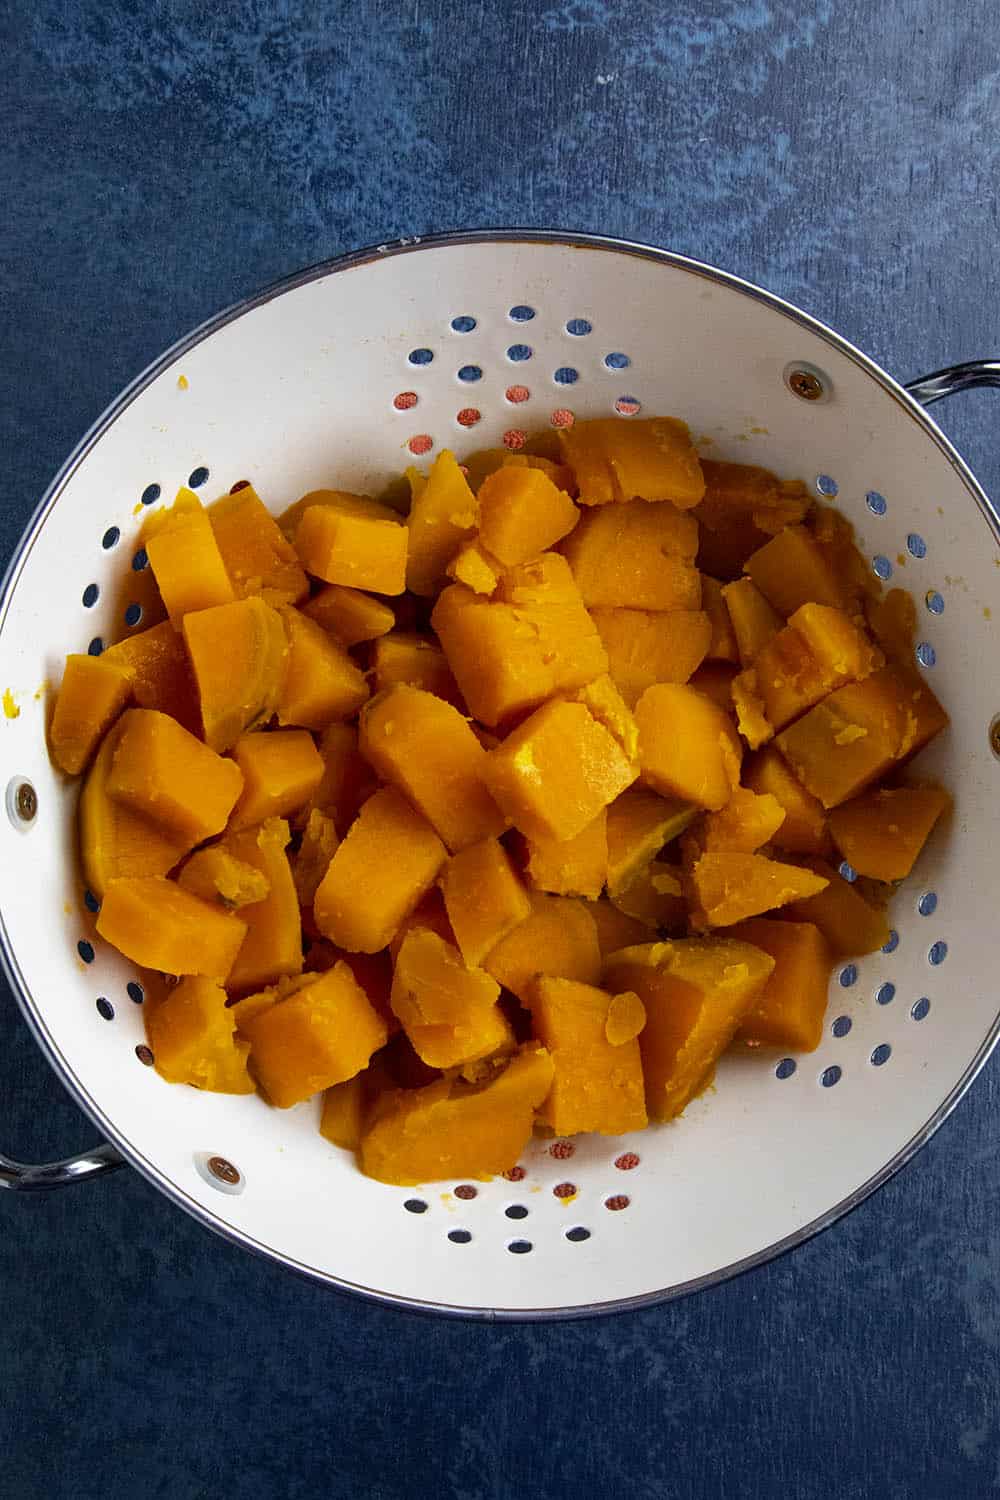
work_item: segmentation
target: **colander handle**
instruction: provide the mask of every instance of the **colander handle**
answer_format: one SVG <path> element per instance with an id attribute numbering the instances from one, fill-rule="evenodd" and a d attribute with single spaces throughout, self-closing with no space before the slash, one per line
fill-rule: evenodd
<path id="1" fill-rule="evenodd" d="M 905 388 L 917 401 L 926 406 L 962 391 L 978 387 L 1000 387 L 1000 358 L 972 361 L 948 367 L 907 383 Z"/>
<path id="2" fill-rule="evenodd" d="M 37 1191 L 59 1187 L 93 1178 L 116 1170 L 127 1163 L 114 1146 L 104 1143 L 90 1150 L 56 1162 L 34 1165 L 20 1163 L 0 1154 L 0 1187 L 20 1191 Z"/>

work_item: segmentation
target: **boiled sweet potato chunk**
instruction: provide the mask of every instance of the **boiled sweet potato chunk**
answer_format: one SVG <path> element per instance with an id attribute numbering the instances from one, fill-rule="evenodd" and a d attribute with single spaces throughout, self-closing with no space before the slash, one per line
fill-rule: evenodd
<path id="1" fill-rule="evenodd" d="M 607 813 L 607 888 L 612 898 L 628 888 L 667 843 L 679 836 L 697 815 L 698 807 L 677 798 L 667 798 L 646 789 L 633 787 L 623 792 L 610 806 Z"/>
<path id="2" fill-rule="evenodd" d="M 107 792 L 118 801 L 193 845 L 221 832 L 244 787 L 240 766 L 210 749 L 171 718 L 159 711 L 135 708 L 123 715 L 107 780 Z"/>
<path id="3" fill-rule="evenodd" d="M 901 755 L 902 747 L 915 719 L 906 709 L 902 679 L 889 667 L 858 682 L 840 688 L 779 734 L 775 743 L 799 780 L 828 809 L 863 791 L 873 781 L 884 774 Z M 914 731 L 910 742 L 915 745 L 918 739 Z"/>
<path id="4" fill-rule="evenodd" d="M 254 866 L 237 859 L 220 845 L 211 845 L 192 854 L 177 875 L 178 884 L 184 889 L 206 901 L 213 902 L 233 911 L 263 901 L 269 892 L 269 882 L 266 875 Z"/>
<path id="5" fill-rule="evenodd" d="M 249 1094 L 255 1092 L 255 1085 L 247 1070 L 248 1043 L 236 1035 L 235 1018 L 226 1005 L 226 992 L 215 979 L 188 975 L 157 1006 L 148 1008 L 145 1016 L 147 1036 L 157 1072 L 169 1083 L 184 1083 L 211 1092 Z"/>
<path id="6" fill-rule="evenodd" d="M 281 611 L 288 637 L 288 658 L 277 706 L 279 723 L 320 731 L 336 720 L 345 719 L 357 711 L 370 695 L 364 675 L 343 646 L 318 624 L 292 607 Z"/>
<path id="7" fill-rule="evenodd" d="M 477 493 L 486 478 L 501 467 L 538 468 L 560 488 L 571 494 L 575 492 L 575 480 L 572 470 L 561 461 L 562 454 L 557 434 L 551 431 L 529 440 L 529 447 L 517 454 L 506 448 L 480 449 L 464 457 L 463 464 L 470 487 Z"/>
<path id="8" fill-rule="evenodd" d="M 629 419 L 610 418 L 579 422 L 559 432 L 564 458 L 576 477 L 580 503 L 587 506 L 640 499 L 647 501 L 670 501 L 681 510 L 696 505 L 704 496 L 705 484 L 700 463 L 685 423 L 673 418 Z"/>
<path id="9" fill-rule="evenodd" d="M 725 805 L 739 779 L 740 747 L 730 719 L 715 704 L 685 684 L 657 684 L 645 692 L 634 710 L 640 733 L 641 780 L 659 792 L 716 811 Z"/>
<path id="10" fill-rule="evenodd" d="M 429 1066 L 442 1069 L 461 1066 L 489 1056 L 504 1048 L 514 1051 L 515 1043 L 510 1025 L 497 1003 L 500 987 L 482 968 L 466 967 L 458 950 L 427 929 L 411 929 L 402 943 L 396 961 L 391 996 L 391 1005 L 419 1057 Z"/>
<path id="11" fill-rule="evenodd" d="M 741 573 L 748 557 L 785 526 L 802 522 L 809 508 L 809 497 L 800 481 L 781 481 L 772 473 L 760 467 L 701 459 L 706 486 L 704 497 L 695 510 L 701 535 L 699 566 L 722 578 L 735 578 Z"/>
<path id="12" fill-rule="evenodd" d="M 862 680 L 884 664 L 884 658 L 852 620 L 840 610 L 817 604 L 804 604 L 790 618 L 788 624 L 758 651 L 754 664 L 755 679 L 769 725 L 779 730 L 845 683 Z"/>
<path id="13" fill-rule="evenodd" d="M 859 874 L 888 882 L 902 880 L 910 873 L 936 822 L 950 805 L 950 797 L 941 788 L 921 787 L 879 788 L 841 805 L 831 812 L 829 823 L 831 834 L 842 855 Z"/>
<path id="14" fill-rule="evenodd" d="M 815 858 L 802 861 L 808 869 L 827 881 L 826 887 L 810 897 L 793 901 L 785 909 L 785 916 L 797 922 L 814 924 L 822 933 L 835 957 L 855 956 L 877 951 L 889 941 L 890 927 L 884 912 L 870 905 L 850 883 L 825 861 Z"/>
<path id="15" fill-rule="evenodd" d="M 619 745 L 628 761 L 634 763 L 638 762 L 638 726 L 634 716 L 609 674 L 603 674 L 568 696 L 575 702 L 583 703 L 597 722 L 605 727 Z"/>
<path id="16" fill-rule="evenodd" d="M 535 1110 L 541 1105 L 551 1086 L 554 1067 L 545 1049 L 530 1043 L 516 1055 L 506 1069 L 483 1085 L 467 1085 L 456 1079 L 443 1079 L 422 1089 L 399 1091 L 386 1097 L 361 1140 L 360 1165 L 364 1174 L 382 1181 L 406 1186 L 441 1179 L 468 1178 L 484 1180 L 513 1167 L 532 1134 Z"/>
<path id="17" fill-rule="evenodd" d="M 307 572 L 322 580 L 391 596 L 401 594 L 406 586 L 408 531 L 398 515 L 389 508 L 367 497 L 327 490 L 322 503 L 309 506 L 302 515 L 295 530 L 294 544 L 301 563 Z"/>
<path id="18" fill-rule="evenodd" d="M 63 676 L 49 730 L 49 741 L 52 758 L 61 769 L 71 776 L 78 775 L 90 761 L 101 739 L 124 707 L 131 694 L 131 675 L 127 669 L 106 656 L 67 655 Z"/>
<path id="19" fill-rule="evenodd" d="M 525 1004 L 529 983 L 540 974 L 573 979 L 589 984 L 599 983 L 601 968 L 601 954 L 595 923 L 584 902 L 530 890 L 531 914 L 496 945 L 481 964 L 504 988 L 512 991 Z"/>
<path id="20" fill-rule="evenodd" d="M 100 899 L 111 881 L 116 879 L 166 875 L 192 847 L 193 840 L 176 834 L 138 814 L 109 794 L 108 783 L 121 730 L 121 721 L 108 731 L 85 779 L 80 799 L 78 819 L 81 856 L 86 883 L 91 892 Z"/>
<path id="21" fill-rule="evenodd" d="M 387 1039 L 386 1029 L 347 964 L 341 962 L 245 1023 L 243 1030 L 250 1043 L 251 1066 L 272 1104 L 285 1109 L 359 1073 Z"/>
<path id="22" fill-rule="evenodd" d="M 227 571 L 207 513 L 193 492 L 182 488 L 172 508 L 155 512 L 147 517 L 144 531 L 145 549 L 161 596 L 175 628 L 180 628 L 181 619 L 189 613 L 227 604 L 236 598 L 236 592 Z"/>
<path id="23" fill-rule="evenodd" d="M 247 929 L 245 921 L 202 900 L 179 887 L 175 882 L 161 877 L 114 879 L 106 887 L 96 925 L 98 934 L 135 963 L 173 975 L 200 975 L 225 981 L 229 974 Z"/>
<path id="24" fill-rule="evenodd" d="M 771 842 L 778 848 L 792 853 L 824 855 L 830 851 L 831 845 L 826 814 L 821 803 L 798 781 L 777 748 L 769 746 L 745 760 L 742 775 L 744 785 L 756 794 L 774 796 L 786 815 L 771 835 Z"/>
<path id="25" fill-rule="evenodd" d="M 644 1128 L 647 1122 L 642 1067 L 638 1037 L 645 1023 L 645 1008 L 634 993 L 613 995 L 602 989 L 565 979 L 541 977 L 532 984 L 529 1001 L 535 1033 L 549 1051 L 554 1067 L 552 1086 L 539 1115 L 560 1137 L 588 1130 L 612 1136 Z"/>
<path id="26" fill-rule="evenodd" d="M 207 516 L 224 564 L 238 598 L 258 593 L 271 606 L 297 603 L 308 595 L 308 580 L 293 548 L 252 486 L 246 483 L 234 493 L 223 496 L 208 508 Z"/>
<path id="27" fill-rule="evenodd" d="M 814 1051 L 821 1042 L 827 1001 L 832 955 L 824 937 L 817 927 L 811 924 L 755 917 L 731 929 L 731 937 L 751 944 L 774 958 L 775 966 L 762 991 L 740 1025 L 736 1036 L 746 1042 L 804 1052 Z"/>
<path id="28" fill-rule="evenodd" d="M 496 591 L 504 566 L 486 550 L 482 543 L 474 538 L 459 548 L 448 565 L 447 576 L 456 582 L 463 584 L 477 594 L 491 595 Z"/>
<path id="29" fill-rule="evenodd" d="M 586 897 L 595 901 L 600 895 L 608 877 L 607 813 L 603 811 L 572 839 L 561 841 L 548 837 L 525 839 L 527 879 L 535 889 L 559 895 Z"/>
<path id="30" fill-rule="evenodd" d="M 648 1114 L 654 1120 L 674 1119 L 710 1081 L 718 1059 L 760 995 L 774 967 L 774 960 L 760 949 L 745 942 L 717 938 L 668 941 L 629 948 L 611 956 L 605 970 L 604 985 L 615 991 L 633 990 L 643 1002 L 647 1018 L 640 1039 Z"/>
<path id="31" fill-rule="evenodd" d="M 494 750 L 486 755 L 485 780 L 491 794 L 512 823 L 526 835 L 568 839 L 577 835 L 636 778 L 637 768 L 608 730 L 594 719 L 584 704 L 554 700 L 535 711 Z"/>
<path id="32" fill-rule="evenodd" d="M 690 873 L 693 902 L 692 921 L 703 927 L 723 927 L 811 896 L 825 889 L 826 880 L 812 871 L 749 853 L 705 853 L 697 860 Z"/>
<path id="33" fill-rule="evenodd" d="M 508 854 L 495 838 L 486 838 L 453 855 L 442 871 L 440 884 L 448 919 L 465 963 L 471 967 L 481 964 L 503 938 L 531 915 L 532 907 L 528 894 L 515 873 Z"/>
<path id="34" fill-rule="evenodd" d="M 752 665 L 758 654 L 783 627 L 783 619 L 772 607 L 751 579 L 744 577 L 728 584 L 721 591 L 729 616 L 740 663 L 744 668 Z"/>
<path id="35" fill-rule="evenodd" d="M 414 492 L 407 524 L 409 536 L 405 576 L 406 586 L 411 592 L 423 597 L 434 597 L 445 583 L 447 566 L 460 546 L 475 532 L 480 514 L 479 504 L 453 454 L 444 449 L 435 460 L 425 482 Z"/>
<path id="36" fill-rule="evenodd" d="M 229 832 L 223 846 L 234 858 L 252 866 L 266 877 L 269 891 L 263 900 L 241 907 L 240 914 L 247 927 L 247 934 L 229 976 L 229 990 L 236 993 L 257 990 L 281 978 L 299 975 L 303 965 L 300 911 L 286 849 L 290 838 L 288 823 L 279 818 L 271 818 L 259 826 Z"/>
<path id="37" fill-rule="evenodd" d="M 387 946 L 404 919 L 434 883 L 448 852 L 431 825 L 395 789 L 383 788 L 367 800 L 333 857 L 314 899 L 314 917 L 321 932 L 337 945 L 351 951 L 374 953 Z"/>
<path id="38" fill-rule="evenodd" d="M 479 518 L 479 536 L 484 547 L 505 566 L 513 566 L 531 561 L 573 531 L 580 518 L 580 513 L 570 497 L 556 486 L 542 469 L 505 465 L 486 477 L 478 492 Z"/>
<path id="39" fill-rule="evenodd" d="M 688 908 L 683 889 L 681 868 L 664 860 L 654 859 L 640 869 L 628 885 L 610 895 L 611 902 L 623 913 L 639 922 L 647 929 L 657 931 L 684 932 L 687 923 Z"/>
<path id="40" fill-rule="evenodd" d="M 359 722 L 359 749 L 381 778 L 406 794 L 453 852 L 503 831 L 507 821 L 486 785 L 487 754 L 459 710 L 432 694 L 405 684 L 397 684 L 378 696 L 364 709 Z"/>
<path id="41" fill-rule="evenodd" d="M 430 693 L 459 708 L 463 707 L 463 700 L 444 652 L 429 637 L 416 632 L 395 630 L 375 641 L 372 652 L 372 673 L 376 692 L 380 694 L 400 682 Z"/>
<path id="42" fill-rule="evenodd" d="M 759 794 L 741 786 L 734 789 L 732 797 L 724 809 L 706 815 L 697 831 L 698 840 L 704 852 L 726 852 L 753 853 L 776 838 L 785 819 L 785 812 L 778 799 L 769 793 Z"/>
<path id="43" fill-rule="evenodd" d="M 332 1145 L 356 1151 L 362 1139 L 365 1110 L 365 1088 L 363 1074 L 359 1073 L 352 1078 L 328 1088 L 324 1093 L 320 1127 L 320 1132 Z"/>
<path id="44" fill-rule="evenodd" d="M 646 689 L 658 683 L 686 683 L 702 662 L 711 642 L 712 628 L 708 615 L 698 610 L 658 612 L 627 608 L 593 608 L 592 618 L 607 656 L 609 673 L 626 703 L 633 709 Z"/>
<path id="45" fill-rule="evenodd" d="M 655 611 L 698 610 L 701 605 L 701 579 L 694 562 L 698 541 L 697 524 L 670 503 L 652 504 L 639 500 L 608 508 L 598 508 L 584 513 L 560 550 L 568 561 L 586 606 L 623 607 Z"/>
<path id="46" fill-rule="evenodd" d="M 276 711 L 283 684 L 288 652 L 284 627 L 280 615 L 254 595 L 235 602 L 186 614 L 183 620 L 183 631 L 199 695 L 205 742 L 219 753 L 231 747 L 243 732 L 268 719 Z"/>
<path id="47" fill-rule="evenodd" d="M 747 559 L 746 572 L 771 605 L 787 618 L 804 604 L 813 603 L 844 609 L 850 606 L 851 594 L 832 565 L 828 556 L 805 527 L 796 525 L 787 527 Z"/>
<path id="48" fill-rule="evenodd" d="M 232 755 L 243 776 L 243 790 L 231 817 L 231 827 L 235 829 L 252 826 L 273 817 L 285 817 L 303 807 L 314 794 L 324 775 L 323 761 L 308 731 L 295 729 L 252 733 L 241 737 L 233 748 Z"/>
<path id="49" fill-rule="evenodd" d="M 169 715 L 194 734 L 201 734 L 202 726 L 197 691 L 187 650 L 183 638 L 168 620 L 132 635 L 106 649 L 102 659 L 125 668 L 130 678 L 132 698 L 139 707 L 158 710 Z"/>
<path id="50" fill-rule="evenodd" d="M 730 692 L 739 732 L 751 750 L 756 750 L 774 738 L 774 728 L 767 717 L 758 679 L 756 667 L 748 667 L 731 680 Z"/>
<path id="51" fill-rule="evenodd" d="M 335 636 L 345 648 L 383 636 L 393 629 L 395 622 L 395 612 L 382 601 L 363 591 L 331 583 L 321 590 L 307 603 L 301 606 L 301 613 Z"/>

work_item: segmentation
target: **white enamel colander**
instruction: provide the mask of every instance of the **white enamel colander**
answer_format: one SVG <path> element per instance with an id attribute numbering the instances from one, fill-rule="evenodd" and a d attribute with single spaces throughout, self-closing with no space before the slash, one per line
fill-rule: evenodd
<path id="1" fill-rule="evenodd" d="M 1000 383 L 996 361 L 946 371 L 906 391 L 839 336 L 783 301 L 722 272 L 662 251 L 610 240 L 527 231 L 463 234 L 382 246 L 304 271 L 207 323 L 163 355 L 100 418 L 55 479 L 12 561 L 0 600 L 0 688 L 8 689 L 0 732 L 5 809 L 0 817 L 0 937 L 9 980 L 40 1046 L 107 1143 L 77 1159 L 36 1168 L 0 1159 L 5 1185 L 27 1189 L 83 1179 L 127 1161 L 206 1226 L 295 1270 L 391 1304 L 488 1317 L 556 1317 L 638 1306 L 716 1282 L 800 1242 L 856 1204 L 910 1157 L 953 1107 L 992 1049 L 999 1029 L 991 960 L 995 924 L 993 795 L 1000 777 L 989 697 L 1000 646 L 1000 523 L 964 462 L 919 405 L 967 384 Z M 144 1052 L 141 975 L 94 938 L 73 845 L 76 790 L 51 769 L 45 747 L 46 682 L 58 682 L 63 656 L 119 632 L 144 506 L 190 483 L 208 500 L 245 477 L 276 511 L 321 484 L 376 493 L 408 463 L 507 442 L 553 423 L 636 412 L 684 416 L 710 456 L 762 464 L 837 499 L 878 575 L 912 590 L 919 613 L 917 660 L 951 715 L 951 728 L 919 763 L 952 790 L 956 807 L 896 896 L 890 945 L 835 972 L 822 1044 L 812 1055 L 731 1054 L 680 1121 L 622 1139 L 536 1140 L 510 1178 L 400 1190 L 371 1181 L 317 1133 L 318 1102 L 278 1112 L 255 1097 L 224 1097 L 165 1084 Z"/>

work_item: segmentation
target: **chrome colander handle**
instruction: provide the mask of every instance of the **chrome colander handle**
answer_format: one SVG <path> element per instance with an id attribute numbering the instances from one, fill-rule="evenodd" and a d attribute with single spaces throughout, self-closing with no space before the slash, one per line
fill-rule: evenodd
<path id="1" fill-rule="evenodd" d="M 1000 359 L 985 359 L 971 361 L 947 367 L 928 375 L 906 383 L 904 389 L 921 404 L 926 406 L 962 391 L 978 387 L 1000 387 Z"/>
<path id="2" fill-rule="evenodd" d="M 0 1187 L 20 1191 L 37 1191 L 65 1186 L 71 1183 L 86 1181 L 118 1169 L 127 1163 L 114 1146 L 105 1143 L 72 1157 L 53 1162 L 35 1165 L 19 1163 L 0 1153 Z"/>

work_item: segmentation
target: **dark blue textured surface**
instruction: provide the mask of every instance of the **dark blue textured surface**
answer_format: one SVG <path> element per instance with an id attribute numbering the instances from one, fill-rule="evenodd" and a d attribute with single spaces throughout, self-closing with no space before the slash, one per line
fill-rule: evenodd
<path id="1" fill-rule="evenodd" d="M 943 7 L 928 0 L 715 0 L 699 6 L 642 0 L 411 0 L 407 2 L 10 0 L 0 8 L 0 182 L 4 182 L 0 550 L 9 553 L 34 502 L 73 442 L 126 380 L 187 327 L 269 279 L 347 248 L 404 233 L 487 223 L 561 224 L 641 238 L 714 261 L 786 295 L 833 324 L 901 376 L 998 350 L 997 208 L 1000 13 L 993 0 Z M 0 1347 L 0 1494 L 73 1500 L 445 1496 L 465 1500 L 617 1493 L 645 1497 L 930 1497 L 995 1494 L 1000 1483 L 1000 1233 L 997 1210 L 996 1064 L 916 1162 L 850 1218 L 791 1257 L 704 1296 L 640 1315 L 571 1326 L 490 1329 L 385 1312 L 304 1285 L 208 1236 L 131 1174 L 52 1197 L 0 1201 L 0 1267 L 5 1305 Z M 64 1153 L 93 1136 L 35 1051 L 7 993 L 0 1007 L 2 1146 L 27 1157 Z M 1000 491 L 995 402 L 980 392 L 942 418 L 993 493 Z"/>

